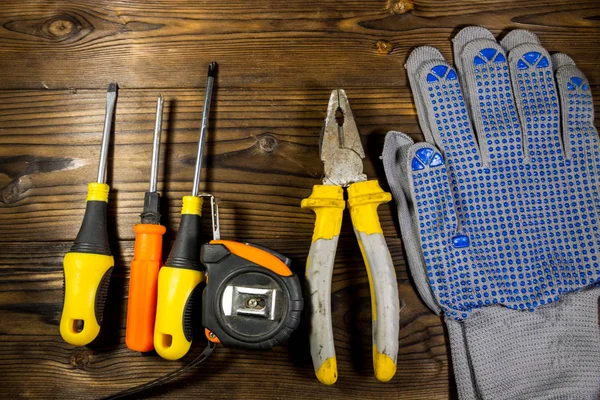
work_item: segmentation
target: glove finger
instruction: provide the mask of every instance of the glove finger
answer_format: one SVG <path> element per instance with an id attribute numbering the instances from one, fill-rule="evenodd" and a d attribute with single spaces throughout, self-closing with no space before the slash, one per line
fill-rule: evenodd
<path id="1" fill-rule="evenodd" d="M 460 78 L 463 90 L 466 93 L 470 91 L 469 85 L 470 83 L 462 73 L 465 70 L 462 61 L 461 54 L 466 44 L 475 39 L 488 39 L 495 43 L 495 38 L 491 32 L 483 27 L 475 26 L 469 26 L 460 30 L 456 36 L 452 39 L 454 58 L 455 65 Z M 471 106 L 469 96 L 464 95 L 464 99 L 467 106 L 467 111 L 470 112 Z"/>
<path id="2" fill-rule="evenodd" d="M 439 314 L 441 310 L 439 303 L 435 300 L 430 287 L 416 224 L 417 219 L 414 208 L 410 207 L 407 200 L 411 198 L 405 165 L 408 151 L 414 143 L 412 139 L 403 133 L 391 131 L 386 135 L 382 154 L 382 159 L 387 180 L 397 207 L 400 229 L 408 261 L 410 271 L 419 294 L 424 303 L 433 311 Z"/>
<path id="3" fill-rule="evenodd" d="M 517 46 L 524 43 L 541 44 L 536 34 L 530 31 L 522 29 L 516 29 L 509 32 L 500 42 L 501 46 L 504 48 L 507 53 Z"/>
<path id="4" fill-rule="evenodd" d="M 513 88 L 515 95 L 516 102 L 524 132 L 523 145 L 524 156 L 527 161 L 535 163 L 550 163 L 562 161 L 564 156 L 560 134 L 559 111 L 559 103 L 553 73 L 550 54 L 536 41 L 525 31 L 521 30 L 516 32 L 511 32 L 503 42 L 507 46 L 512 46 L 508 56 Z"/>
<path id="5" fill-rule="evenodd" d="M 577 193 L 577 206 L 570 217 L 582 221 L 584 228 L 572 236 L 577 239 L 579 248 L 584 249 L 591 246 L 600 239 L 600 234 L 596 218 L 600 209 L 600 199 L 598 195 L 600 188 L 598 180 L 600 173 L 600 156 L 599 151 L 600 143 L 597 130 L 594 125 L 594 117 L 593 102 L 589 84 L 585 76 L 568 56 L 561 54 L 555 54 L 553 58 L 561 107 L 563 135 L 567 164 L 573 171 L 575 180 L 575 187 L 571 190 Z M 600 266 L 594 255 L 590 256 L 586 250 L 581 261 L 585 264 L 585 268 L 580 268 L 577 274 L 574 278 L 574 282 L 579 285 L 588 285 L 594 282 L 594 276 L 600 276 Z"/>
<path id="6" fill-rule="evenodd" d="M 417 143 L 408 150 L 406 162 L 407 166 L 409 188 L 419 225 L 421 238 L 425 235 L 433 235 L 438 239 L 449 234 L 454 234 L 457 230 L 457 221 L 447 171 L 445 167 L 443 157 L 433 145 L 426 143 Z"/>
<path id="7" fill-rule="evenodd" d="M 455 55 L 455 59 L 459 59 L 462 66 L 460 72 L 471 108 L 472 121 L 477 133 L 480 150 L 484 164 L 489 165 L 504 164 L 512 164 L 523 158 L 521 152 L 521 130 L 511 86 L 506 55 L 504 51 L 489 32 L 483 38 L 485 30 L 479 27 L 478 31 L 460 34 L 460 53 Z"/>
<path id="8" fill-rule="evenodd" d="M 495 42 L 495 38 L 489 30 L 479 26 L 467 26 L 459 31 L 457 34 L 452 40 L 455 64 L 459 73 L 464 70 L 461 55 L 464 49 L 465 45 L 475 39 L 488 39 Z"/>
<path id="9" fill-rule="evenodd" d="M 441 305 L 447 307 L 452 307 L 452 295 L 458 284 L 453 273 L 446 268 L 447 255 L 443 248 L 456 248 L 456 257 L 461 257 L 460 253 L 470 244 L 467 235 L 458 234 L 458 218 L 454 206 L 454 201 L 446 167 L 442 155 L 435 147 L 428 143 L 417 143 L 409 148 L 404 166 L 407 172 L 407 179 L 411 202 L 414 209 L 414 223 L 417 227 L 428 278 L 431 289 Z"/>
<path id="10" fill-rule="evenodd" d="M 593 102 L 589 84 L 585 76 L 568 56 L 561 54 L 555 54 L 552 61 L 556 63 L 556 76 L 562 112 L 562 121 L 563 137 L 567 159 L 571 160 L 584 157 L 587 164 L 594 164 L 598 157 L 598 133 L 594 125 L 594 117 Z"/>
<path id="11" fill-rule="evenodd" d="M 469 168 L 480 166 L 480 159 L 472 128 L 463 97 L 463 93 L 455 70 L 448 63 L 437 58 L 429 59 L 411 54 L 412 60 L 417 60 L 421 62 L 419 66 L 414 68 L 410 62 L 409 74 L 413 83 L 413 92 L 416 101 L 422 101 L 417 106 L 427 122 L 425 126 L 430 128 L 433 139 L 444 153 L 448 169 L 452 173 Z M 416 48 L 413 53 L 418 54 L 424 52 L 423 48 Z"/>
<path id="12" fill-rule="evenodd" d="M 423 93 L 418 89 L 418 81 L 416 78 L 416 72 L 424 62 L 431 60 L 437 60 L 444 62 L 445 60 L 442 54 L 435 47 L 423 46 L 412 51 L 405 65 L 405 69 L 407 70 L 409 82 L 413 95 L 417 111 L 417 114 L 420 126 L 426 141 L 432 144 L 441 145 L 440 141 L 436 142 L 432 132 L 432 130 L 427 117 L 427 110 L 425 100 L 423 97 Z"/>

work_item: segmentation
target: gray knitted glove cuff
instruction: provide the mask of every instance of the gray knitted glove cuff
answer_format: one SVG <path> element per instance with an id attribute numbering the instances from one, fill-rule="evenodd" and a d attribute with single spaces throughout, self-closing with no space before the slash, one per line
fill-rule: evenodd
<path id="1" fill-rule="evenodd" d="M 597 287 L 565 296 L 560 302 L 540 307 L 535 312 L 511 310 L 500 306 L 483 308 L 475 311 L 467 320 L 460 322 L 446 318 L 451 345 L 452 359 L 460 399 L 598 399 L 600 395 L 600 338 L 599 311 L 600 289 Z"/>

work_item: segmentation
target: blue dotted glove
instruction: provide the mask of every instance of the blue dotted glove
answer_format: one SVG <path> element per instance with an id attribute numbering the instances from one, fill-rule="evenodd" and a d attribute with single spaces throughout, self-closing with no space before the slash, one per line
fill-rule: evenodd
<path id="1" fill-rule="evenodd" d="M 594 287 L 600 282 L 600 181 L 599 136 L 593 124 L 593 105 L 588 81 L 571 59 L 562 54 L 551 56 L 530 31 L 512 31 L 499 45 L 489 31 L 474 26 L 462 30 L 454 40 L 455 70 L 434 47 L 415 48 L 406 65 L 426 143 L 415 143 L 407 136 L 395 131 L 387 134 L 383 157 L 388 181 L 397 202 L 401 227 L 411 270 L 423 300 L 435 311 L 446 313 L 455 358 L 455 344 L 459 355 L 454 361 L 461 397 L 508 398 L 528 397 L 532 379 L 548 388 L 572 369 L 556 367 L 556 357 L 562 346 L 552 341 L 565 339 L 561 328 L 581 324 L 585 330 L 578 345 L 588 349 L 585 367 L 580 367 L 572 394 L 577 398 L 595 398 L 600 392 L 600 332 L 598 328 L 598 289 L 591 290 L 584 298 L 561 305 L 566 294 Z M 550 398 L 559 392 L 536 387 L 538 395 L 545 392 Z M 529 361 L 516 360 L 530 353 Z M 498 377 L 498 368 L 504 368 L 504 376 Z"/>

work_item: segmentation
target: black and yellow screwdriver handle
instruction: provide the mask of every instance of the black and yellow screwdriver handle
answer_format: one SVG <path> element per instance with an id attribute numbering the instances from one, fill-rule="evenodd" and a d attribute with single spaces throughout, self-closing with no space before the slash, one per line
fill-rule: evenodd
<path id="1" fill-rule="evenodd" d="M 192 295 L 197 286 L 204 281 L 205 276 L 200 260 L 200 244 L 199 240 L 201 211 L 203 202 L 202 197 L 190 196 L 183 196 L 181 223 L 174 246 L 165 264 L 160 270 L 158 280 L 157 309 L 154 336 L 154 345 L 157 352 L 161 357 L 170 360 L 176 360 L 182 357 L 189 351 L 192 341 Z"/>
<path id="2" fill-rule="evenodd" d="M 110 251 L 106 226 L 106 214 L 108 198 L 109 186 L 103 183 L 89 183 L 84 219 L 74 244 L 64 258 L 64 297 L 63 310 L 60 323 L 60 333 L 64 340 L 72 345 L 83 346 L 94 340 L 99 334 L 110 278 L 115 263 Z"/>

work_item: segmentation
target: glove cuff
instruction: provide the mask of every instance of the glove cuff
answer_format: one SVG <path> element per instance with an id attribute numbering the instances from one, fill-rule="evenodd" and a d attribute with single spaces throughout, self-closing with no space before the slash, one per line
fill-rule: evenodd
<path id="1" fill-rule="evenodd" d="M 500 306 L 487 307 L 475 311 L 464 321 L 460 322 L 446 317 L 451 345 L 452 359 L 460 399 L 597 399 L 600 392 L 600 337 L 599 312 L 600 286 L 586 290 L 566 295 L 561 301 L 540 307 L 535 312 L 511 310 Z"/>

